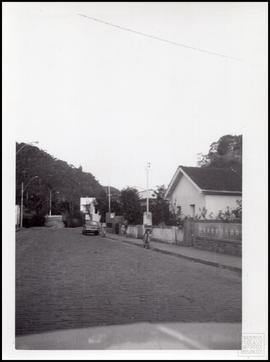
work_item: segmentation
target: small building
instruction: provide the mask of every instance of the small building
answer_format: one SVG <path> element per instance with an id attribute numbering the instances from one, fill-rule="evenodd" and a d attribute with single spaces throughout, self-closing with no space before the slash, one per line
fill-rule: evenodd
<path id="1" fill-rule="evenodd" d="M 228 168 L 189 167 L 179 166 L 176 171 L 166 191 L 165 198 L 170 202 L 170 208 L 176 212 L 180 209 L 183 216 L 189 216 L 193 217 L 205 208 L 208 215 L 212 213 L 215 217 L 220 211 L 226 211 L 227 206 L 228 208 L 233 209 L 237 207 L 236 201 L 242 199 L 242 177 L 241 172 Z"/>
<path id="2" fill-rule="evenodd" d="M 112 213 L 107 212 L 106 215 L 106 226 L 108 231 L 111 232 L 118 234 L 120 233 L 120 228 L 121 226 L 124 222 L 124 217 L 120 215 L 115 215 L 117 214 L 110 212 Z"/>
<path id="3" fill-rule="evenodd" d="M 96 205 L 97 203 L 96 198 L 92 197 L 81 197 L 80 200 L 80 210 L 84 215 L 85 213 L 85 220 L 90 219 L 90 217 L 92 221 L 100 221 L 100 214 L 96 212 Z"/>
<path id="4" fill-rule="evenodd" d="M 151 202 L 151 200 L 153 200 L 157 198 L 157 196 L 155 192 L 155 190 L 151 189 L 147 190 L 145 190 L 138 192 L 138 193 L 140 200 L 141 207 L 146 210 L 147 199 L 147 195 L 148 195 L 149 201 L 149 205 Z"/>

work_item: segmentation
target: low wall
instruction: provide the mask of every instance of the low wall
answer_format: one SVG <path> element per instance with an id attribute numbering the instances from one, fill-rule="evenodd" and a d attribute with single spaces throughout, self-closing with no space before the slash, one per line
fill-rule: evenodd
<path id="1" fill-rule="evenodd" d="M 193 221 L 193 232 L 192 245 L 197 248 L 233 255 L 241 256 L 242 252 L 242 224 L 234 222 L 214 221 L 204 220 L 206 221 Z"/>
<path id="2" fill-rule="evenodd" d="M 183 230 L 182 230 L 177 227 L 172 226 L 170 227 L 160 227 L 154 226 L 152 229 L 151 239 L 154 240 L 172 244 L 181 244 L 183 241 Z M 127 229 L 127 236 L 137 238 L 143 238 L 144 233 L 144 229 L 143 225 L 139 225 L 133 226 L 129 225 Z"/>
<path id="3" fill-rule="evenodd" d="M 137 226 L 128 226 L 126 234 L 127 236 L 135 238 L 138 238 L 138 231 Z"/>
<path id="4" fill-rule="evenodd" d="M 127 236 L 137 238 L 143 238 L 144 232 L 144 230 L 143 225 L 133 225 L 135 226 L 129 225 L 127 229 Z"/>
<path id="5" fill-rule="evenodd" d="M 15 214 L 15 225 L 18 226 L 20 225 L 20 206 L 18 205 L 16 205 Z"/>
<path id="6" fill-rule="evenodd" d="M 178 227 L 173 226 L 169 227 L 158 227 L 154 226 L 152 230 L 152 232 L 151 239 L 168 243 L 173 244 L 181 244 L 183 241 L 183 230 L 178 228 Z"/>
<path id="7" fill-rule="evenodd" d="M 49 216 L 48 214 L 45 219 L 45 226 L 47 227 L 60 228 L 64 228 L 65 226 L 63 222 L 63 218 L 62 215 L 53 215 Z"/>

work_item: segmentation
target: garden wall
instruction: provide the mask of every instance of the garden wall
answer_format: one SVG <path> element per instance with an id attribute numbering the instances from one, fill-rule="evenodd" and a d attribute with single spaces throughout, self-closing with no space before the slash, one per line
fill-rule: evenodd
<path id="1" fill-rule="evenodd" d="M 241 256 L 242 254 L 242 224 L 237 222 L 232 222 L 212 220 L 205 220 L 201 221 L 193 221 L 186 226 L 191 229 L 191 232 L 186 234 L 190 236 L 190 245 L 197 248 L 213 251 L 226 254 Z"/>

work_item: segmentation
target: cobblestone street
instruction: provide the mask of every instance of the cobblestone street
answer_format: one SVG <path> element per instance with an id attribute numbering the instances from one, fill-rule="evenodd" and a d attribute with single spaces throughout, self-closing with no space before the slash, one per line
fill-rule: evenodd
<path id="1" fill-rule="evenodd" d="M 82 236 L 80 228 L 70 229 L 58 229 L 32 228 L 17 232 L 16 249 L 16 334 L 18 335 L 64 329 L 108 325 L 120 325 L 138 322 L 241 322 L 241 278 L 237 273 L 159 253 L 98 236 Z"/>

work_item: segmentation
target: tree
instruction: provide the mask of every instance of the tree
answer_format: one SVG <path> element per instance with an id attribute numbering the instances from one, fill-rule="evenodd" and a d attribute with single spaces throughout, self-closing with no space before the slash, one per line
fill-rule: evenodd
<path id="1" fill-rule="evenodd" d="M 142 214 L 143 216 L 139 195 L 137 189 L 129 187 L 127 188 L 122 190 L 120 196 L 120 201 L 124 218 L 129 222 L 127 223 L 134 225 L 138 224 L 142 224 Z"/>
<path id="2" fill-rule="evenodd" d="M 236 136 L 229 135 L 225 135 L 220 138 L 217 142 L 213 142 L 210 146 L 208 154 L 204 155 L 205 154 L 199 154 L 199 158 L 198 162 L 199 166 L 203 167 L 230 168 L 234 169 L 236 171 L 242 171 L 242 135 L 234 135 Z"/>
<path id="3" fill-rule="evenodd" d="M 83 172 L 81 166 L 77 168 L 69 164 L 50 155 L 37 147 L 29 145 L 25 148 L 23 143 L 16 143 L 16 151 L 22 150 L 16 154 L 16 203 L 19 204 L 21 196 L 21 184 L 23 181 L 25 186 L 33 176 L 38 176 L 38 179 L 30 183 L 25 194 L 25 205 L 29 200 L 29 206 L 33 211 L 40 210 L 40 203 L 45 204 L 44 208 L 48 213 L 49 191 L 49 187 L 54 195 L 52 205 L 54 209 L 58 207 L 56 200 L 56 196 L 55 192 L 58 191 L 61 198 L 66 203 L 62 205 L 66 212 L 73 212 L 79 208 L 80 197 L 87 196 L 96 197 L 103 190 L 103 186 L 99 183 L 91 173 Z M 33 195 L 32 202 L 29 198 Z"/>
<path id="4" fill-rule="evenodd" d="M 99 193 L 99 194 L 97 198 L 97 203 L 96 210 L 100 213 L 101 217 L 101 222 L 105 222 L 106 218 L 106 213 L 108 212 L 109 208 L 108 194 L 103 190 Z M 115 193 L 111 194 L 111 212 L 113 212 L 117 214 L 117 215 L 121 215 L 122 213 L 122 205 L 120 199 L 120 193 L 119 191 L 119 196 Z"/>
<path id="5" fill-rule="evenodd" d="M 165 199 L 165 195 L 166 189 L 164 185 L 160 185 L 162 186 L 158 186 L 156 191 L 153 192 L 155 192 L 156 198 L 151 200 L 151 205 L 152 219 L 153 225 L 166 224 L 170 224 L 172 216 L 169 208 L 169 204 L 167 200 Z"/>
<path id="6" fill-rule="evenodd" d="M 182 222 L 183 222 L 182 218 L 181 209 L 179 206 L 176 212 L 170 209 L 170 205 L 168 200 L 165 199 L 165 197 L 166 189 L 164 185 L 160 185 L 162 186 L 158 186 L 156 192 L 155 190 L 156 198 L 151 200 L 151 208 L 153 225 L 160 225 L 162 224 L 167 225 L 182 226 Z"/>

